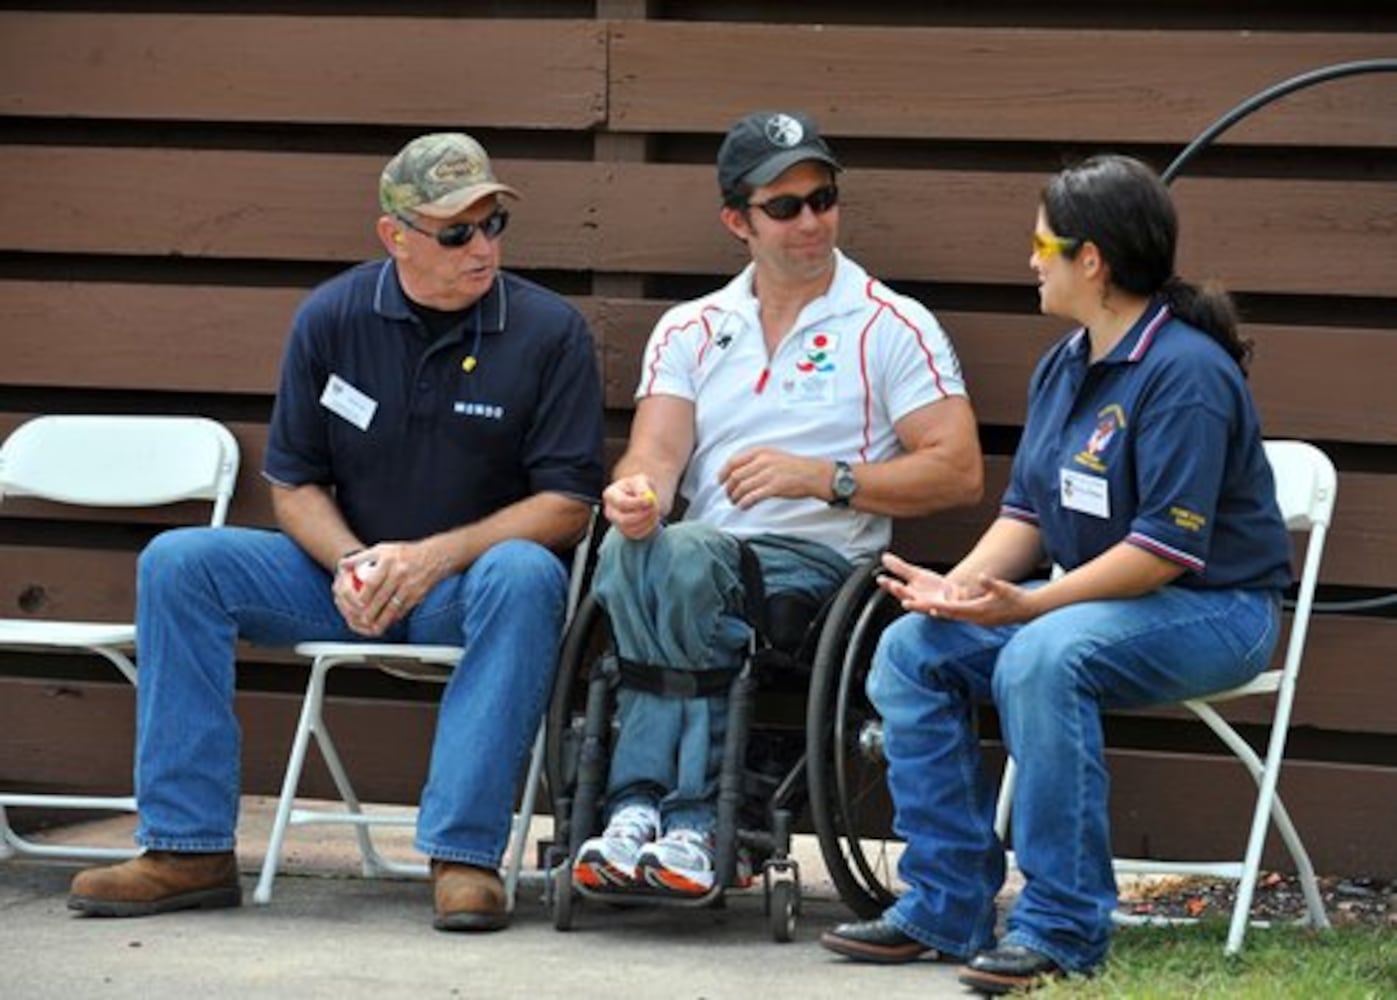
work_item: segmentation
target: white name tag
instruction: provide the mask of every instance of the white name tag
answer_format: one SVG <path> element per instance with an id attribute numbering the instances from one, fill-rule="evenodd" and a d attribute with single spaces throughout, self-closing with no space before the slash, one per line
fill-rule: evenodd
<path id="1" fill-rule="evenodd" d="M 1103 478 L 1068 469 L 1060 469 L 1060 497 L 1063 508 L 1102 518 L 1108 518 L 1110 514 L 1108 481 Z"/>
<path id="2" fill-rule="evenodd" d="M 377 408 L 377 402 L 337 375 L 331 373 L 319 402 L 332 412 L 349 422 L 362 431 L 366 431 L 370 425 Z"/>

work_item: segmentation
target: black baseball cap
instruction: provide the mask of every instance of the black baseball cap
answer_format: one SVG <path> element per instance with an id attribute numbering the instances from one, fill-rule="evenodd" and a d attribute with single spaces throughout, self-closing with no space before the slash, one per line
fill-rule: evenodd
<path id="1" fill-rule="evenodd" d="M 819 134 L 816 124 L 810 117 L 800 112 L 758 111 L 744 117 L 729 130 L 719 150 L 717 160 L 720 193 L 726 198 L 735 193 L 740 183 L 756 187 L 770 183 L 791 166 L 804 161 L 818 161 L 837 171 L 844 169 Z"/>

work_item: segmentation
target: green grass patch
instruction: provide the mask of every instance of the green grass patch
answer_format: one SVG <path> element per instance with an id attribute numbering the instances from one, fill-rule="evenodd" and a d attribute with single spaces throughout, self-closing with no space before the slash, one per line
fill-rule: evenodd
<path id="1" fill-rule="evenodd" d="M 1281 998 L 1340 1000 L 1387 1000 L 1397 996 L 1397 930 L 1369 925 L 1346 926 L 1319 933 L 1295 926 L 1249 929 L 1240 955 L 1228 958 L 1222 953 L 1227 931 L 1226 921 L 1213 920 L 1190 926 L 1140 927 L 1121 928 L 1116 934 L 1108 965 L 1099 977 L 1059 980 L 1033 995 L 1048 1000 L 1055 998 L 1239 998 L 1243 1000 L 1277 1000 Z"/>

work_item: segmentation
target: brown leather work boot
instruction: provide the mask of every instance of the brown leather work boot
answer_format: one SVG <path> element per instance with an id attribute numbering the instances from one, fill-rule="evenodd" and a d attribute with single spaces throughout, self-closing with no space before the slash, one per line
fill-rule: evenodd
<path id="1" fill-rule="evenodd" d="M 144 916 L 185 909 L 208 909 L 240 906 L 241 895 L 236 858 L 234 852 L 210 853 L 180 853 L 149 851 L 125 863 L 86 870 L 75 876 L 70 889 L 69 908 L 91 916 L 116 917 Z"/>
<path id="2" fill-rule="evenodd" d="M 503 929 L 509 920 L 503 884 L 497 872 L 491 869 L 432 859 L 431 868 L 436 915 L 433 927 L 445 931 L 490 931 Z"/>

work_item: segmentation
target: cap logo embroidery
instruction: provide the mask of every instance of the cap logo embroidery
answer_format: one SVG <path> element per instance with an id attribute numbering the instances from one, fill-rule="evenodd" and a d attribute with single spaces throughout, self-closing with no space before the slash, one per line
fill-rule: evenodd
<path id="1" fill-rule="evenodd" d="M 774 115 L 765 122 L 764 132 L 768 140 L 774 145 L 786 148 L 792 148 L 799 144 L 804 137 L 804 131 L 800 123 L 792 117 L 783 113 Z"/>
<path id="2" fill-rule="evenodd" d="M 470 158 L 464 157 L 456 159 L 445 160 L 433 166 L 428 172 L 431 179 L 440 183 L 461 182 L 473 183 L 484 179 L 484 172 L 480 163 Z"/>

